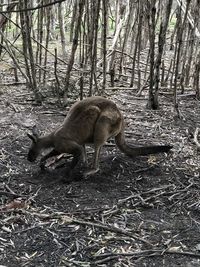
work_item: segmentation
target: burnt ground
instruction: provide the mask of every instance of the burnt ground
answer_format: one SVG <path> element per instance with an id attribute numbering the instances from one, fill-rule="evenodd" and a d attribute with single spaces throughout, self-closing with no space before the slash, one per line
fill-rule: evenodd
<path id="1" fill-rule="evenodd" d="M 36 106 L 31 95 L 23 87 L 5 87 L 1 89 L 0 110 L 0 195 L 1 199 L 0 218 L 0 264 L 8 267 L 25 266 L 155 266 L 200 266 L 200 199 L 199 165 L 200 155 L 193 141 L 193 134 L 200 121 L 200 103 L 190 96 L 179 97 L 179 104 L 182 120 L 178 119 L 173 112 L 172 97 L 168 94 L 161 96 L 161 108 L 157 111 L 152 111 L 145 109 L 146 99 L 136 97 L 134 91 L 121 91 L 110 94 L 111 98 L 118 103 L 126 118 L 126 133 L 127 141 L 133 144 L 173 144 L 173 149 L 171 153 L 139 157 L 132 159 L 122 154 L 114 145 L 112 139 L 103 149 L 101 155 L 101 171 L 87 179 L 83 179 L 81 174 L 83 170 L 77 169 L 73 181 L 68 180 L 64 185 L 60 178 L 67 178 L 67 165 L 69 158 L 64 165 L 64 159 L 55 163 L 49 162 L 50 168 L 42 173 L 37 163 L 31 164 L 26 159 L 30 142 L 26 134 L 35 123 L 42 133 L 54 130 L 64 119 L 65 109 L 57 108 L 52 98 L 45 100 L 43 106 Z M 88 148 L 89 159 L 91 163 L 92 148 Z"/>

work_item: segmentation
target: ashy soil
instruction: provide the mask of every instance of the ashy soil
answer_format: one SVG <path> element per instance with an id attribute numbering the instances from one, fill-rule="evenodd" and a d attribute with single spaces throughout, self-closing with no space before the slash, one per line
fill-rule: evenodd
<path id="1" fill-rule="evenodd" d="M 1 199 L 0 216 L 0 264 L 7 267 L 28 266 L 128 266 L 160 266 L 173 267 L 178 266 L 189 267 L 200 266 L 200 194 L 199 165 L 200 155 L 193 139 L 194 132 L 200 121 L 200 103 L 191 95 L 179 96 L 178 100 L 181 116 L 179 120 L 173 110 L 172 97 L 169 93 L 160 96 L 160 110 L 154 111 L 145 109 L 146 97 L 136 97 L 135 91 L 128 91 L 110 92 L 109 97 L 117 102 L 125 117 L 127 142 L 134 145 L 169 144 L 173 145 L 172 152 L 132 159 L 124 155 L 116 147 L 112 139 L 102 149 L 100 165 L 100 172 L 86 179 L 82 175 L 85 168 L 78 167 L 72 180 L 67 175 L 70 160 L 69 156 L 55 159 L 48 162 L 49 168 L 45 171 L 41 171 L 37 162 L 32 164 L 27 161 L 27 153 L 30 146 L 30 141 L 27 134 L 36 123 L 42 134 L 50 132 L 62 123 L 66 112 L 66 108 L 58 108 L 53 98 L 47 98 L 42 106 L 37 106 L 34 101 L 33 96 L 24 86 L 1 88 L 0 109 L 0 195 Z M 91 162 L 93 151 L 92 147 L 88 147 L 89 162 Z M 62 182 L 65 177 L 66 183 Z"/>

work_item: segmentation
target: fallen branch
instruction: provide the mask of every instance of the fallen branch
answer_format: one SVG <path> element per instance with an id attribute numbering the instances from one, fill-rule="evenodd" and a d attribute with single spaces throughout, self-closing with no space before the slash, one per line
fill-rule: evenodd
<path id="1" fill-rule="evenodd" d="M 36 216 L 40 218 L 45 220 L 50 219 L 57 219 L 62 220 L 63 223 L 70 224 L 76 224 L 94 227 L 100 228 L 108 231 L 118 233 L 123 235 L 128 236 L 135 239 L 140 241 L 148 245 L 153 246 L 153 244 L 146 240 L 136 235 L 129 231 L 110 225 L 99 223 L 82 220 L 76 219 L 69 216 L 64 213 L 59 213 L 61 214 L 56 213 L 52 214 L 48 214 L 33 212 L 22 210 L 21 212 L 25 214 L 29 214 L 33 216 Z"/>
<path id="2" fill-rule="evenodd" d="M 17 82 L 9 82 L 1 83 L 0 86 L 12 86 L 23 85 L 27 83 L 25 82 L 21 82 L 23 81 L 19 82 L 21 81 Z"/>
<path id="3" fill-rule="evenodd" d="M 200 144 L 198 140 L 199 127 L 198 129 L 198 126 L 195 130 L 194 135 L 194 142 L 196 145 L 199 150 L 200 148 Z"/>
<path id="4" fill-rule="evenodd" d="M 108 210 L 102 215 L 107 216 L 113 215 L 119 212 L 121 206 L 127 202 L 135 198 L 136 198 L 152 193 L 165 189 L 172 187 L 174 185 L 165 185 L 165 186 L 152 189 L 148 191 L 135 194 L 133 194 L 125 198 L 126 199 L 119 200 L 117 204 L 113 206 L 110 210 Z M 164 194 L 165 193 L 166 193 L 165 191 L 155 195 L 151 196 L 145 199 L 145 201 L 149 201 L 151 199 Z M 141 202 L 141 200 L 134 205 L 134 207 L 138 206 Z"/>
<path id="5" fill-rule="evenodd" d="M 83 225 L 85 225 L 100 228 L 108 231 L 117 233 L 125 235 L 131 237 L 144 243 L 148 245 L 153 246 L 153 244 L 146 240 L 123 229 L 113 226 L 100 223 L 95 223 L 87 221 L 80 220 L 76 219 L 72 219 L 72 223 Z"/>
<path id="6" fill-rule="evenodd" d="M 192 252 L 186 251 L 167 250 L 143 250 L 145 251 L 140 251 L 124 253 L 106 253 L 95 256 L 94 257 L 94 258 L 98 258 L 103 257 L 103 259 L 95 261 L 94 263 L 97 264 L 104 263 L 117 258 L 121 256 L 126 257 L 130 257 L 134 258 L 145 257 L 162 256 L 165 254 L 170 254 L 186 256 L 195 257 L 200 258 L 200 254 Z"/>
<path id="7" fill-rule="evenodd" d="M 10 192 L 4 191 L 0 191 L 0 196 L 4 196 L 2 195 L 9 197 L 16 197 L 14 198 L 22 197 L 22 195 L 17 194 Z"/>

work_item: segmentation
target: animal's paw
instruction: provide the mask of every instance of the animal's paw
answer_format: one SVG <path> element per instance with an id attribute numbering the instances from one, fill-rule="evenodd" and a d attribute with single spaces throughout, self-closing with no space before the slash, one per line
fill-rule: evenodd
<path id="1" fill-rule="evenodd" d="M 86 178 L 98 172 L 100 170 L 98 169 L 91 169 L 91 170 L 84 172 L 84 178 Z"/>
<path id="2" fill-rule="evenodd" d="M 84 167 L 88 167 L 89 163 L 88 165 L 88 160 L 86 159 L 84 159 L 82 163 L 83 168 Z"/>
<path id="3" fill-rule="evenodd" d="M 40 162 L 40 166 L 39 164 L 41 170 L 44 171 L 46 169 L 45 162 Z"/>

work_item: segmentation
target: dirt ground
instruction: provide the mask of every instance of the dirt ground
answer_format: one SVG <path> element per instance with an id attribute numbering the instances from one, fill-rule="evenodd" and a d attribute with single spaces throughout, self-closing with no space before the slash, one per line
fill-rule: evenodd
<path id="1" fill-rule="evenodd" d="M 128 142 L 134 145 L 138 144 L 173 144 L 172 153 L 139 157 L 132 159 L 122 154 L 115 146 L 112 139 L 103 149 L 101 155 L 100 172 L 86 179 L 82 177 L 83 169 L 78 168 L 73 181 L 68 180 L 65 184 L 59 179 L 63 177 L 67 178 L 67 164 L 70 159 L 63 159 L 55 163 L 49 162 L 50 168 L 42 173 L 37 163 L 32 164 L 27 161 L 27 154 L 30 144 L 27 134 L 35 123 L 42 133 L 49 132 L 61 124 L 66 113 L 65 108 L 57 108 L 53 99 L 45 100 L 43 106 L 35 105 L 32 94 L 27 92 L 24 86 L 1 88 L 0 109 L 0 197 L 1 201 L 0 214 L 0 264 L 8 267 L 27 266 L 52 266 L 144 266 L 189 267 L 200 266 L 200 194 L 199 165 L 200 155 L 193 141 L 193 135 L 200 122 L 200 103 L 190 96 L 179 96 L 179 107 L 183 119 L 178 119 L 173 112 L 172 97 L 169 93 L 162 95 L 160 109 L 155 111 L 145 109 L 146 97 L 137 98 L 134 91 L 110 92 L 110 96 L 119 106 L 123 112 L 126 122 L 126 137 Z M 92 161 L 92 148 L 88 147 L 89 161 Z"/>

